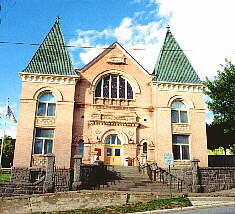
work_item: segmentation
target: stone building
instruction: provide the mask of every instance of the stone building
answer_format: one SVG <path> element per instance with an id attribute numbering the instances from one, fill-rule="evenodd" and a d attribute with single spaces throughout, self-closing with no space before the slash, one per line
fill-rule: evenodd
<path id="1" fill-rule="evenodd" d="M 139 165 L 146 162 L 155 162 L 162 167 L 166 167 L 164 160 L 164 153 L 173 153 L 175 166 L 185 166 L 190 165 L 190 159 L 200 159 L 199 166 L 208 166 L 206 135 L 204 100 L 201 81 L 169 29 L 167 30 L 166 37 L 152 74 L 148 73 L 119 43 L 114 43 L 81 69 L 74 69 L 67 49 L 64 40 L 58 19 L 57 20 L 28 65 L 20 74 L 22 85 L 22 92 L 20 100 L 20 109 L 14 160 L 14 167 L 43 167 L 45 163 L 45 154 L 50 153 L 56 154 L 56 166 L 68 168 L 73 166 L 73 156 L 79 154 L 83 156 L 83 163 L 92 163 L 98 159 L 109 165 Z"/>

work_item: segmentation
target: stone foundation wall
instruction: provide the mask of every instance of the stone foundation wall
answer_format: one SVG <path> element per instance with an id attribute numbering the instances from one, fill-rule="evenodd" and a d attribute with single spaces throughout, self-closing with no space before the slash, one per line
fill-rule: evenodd
<path id="1" fill-rule="evenodd" d="M 230 189 L 235 187 L 235 167 L 199 167 L 197 173 L 197 192 L 207 193 L 222 190 Z M 183 168 L 179 168 L 175 167 L 171 169 L 171 173 L 175 176 L 187 182 L 188 184 L 193 185 L 193 172 L 192 167 Z"/>
<path id="2" fill-rule="evenodd" d="M 230 189 L 235 187 L 235 167 L 209 167 L 207 168 L 200 168 L 199 173 L 199 183 L 201 187 L 201 192 L 214 192 L 216 191 Z"/>
<path id="3" fill-rule="evenodd" d="M 83 190 L 79 192 L 73 192 L 53 193 L 49 193 L 42 195 L 36 195 L 10 198 L 0 198 L 0 213 L 12 213 L 16 214 L 20 213 L 44 212 L 61 211 L 75 209 L 82 209 L 89 208 L 102 207 L 114 205 L 121 205 L 126 203 L 126 192 L 99 191 L 95 190 L 91 191 Z M 130 198 L 129 202 L 133 203 L 141 201 L 143 202 L 159 198 L 160 197 L 164 198 L 169 196 L 159 195 L 152 193 L 130 193 Z"/>

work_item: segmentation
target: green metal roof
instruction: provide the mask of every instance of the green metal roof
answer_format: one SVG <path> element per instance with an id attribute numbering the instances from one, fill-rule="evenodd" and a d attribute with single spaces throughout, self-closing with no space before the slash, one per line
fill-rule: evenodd
<path id="1" fill-rule="evenodd" d="M 23 71 L 23 72 L 28 73 L 33 73 L 59 75 L 77 75 L 77 74 L 74 69 L 67 49 L 65 43 L 63 35 L 60 26 L 59 22 L 59 18 L 58 18 L 48 34 L 34 55 L 27 67 Z"/>
<path id="2" fill-rule="evenodd" d="M 201 82 L 197 74 L 189 61 L 170 31 L 169 26 L 168 28 L 165 40 L 154 68 L 153 74 L 156 75 L 153 79 L 153 81 L 175 82 L 182 83 L 201 84 Z"/>

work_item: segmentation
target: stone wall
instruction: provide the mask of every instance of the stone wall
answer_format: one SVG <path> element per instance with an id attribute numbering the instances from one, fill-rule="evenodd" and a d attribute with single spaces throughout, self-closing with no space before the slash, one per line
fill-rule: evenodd
<path id="1" fill-rule="evenodd" d="M 183 168 L 179 168 L 175 167 L 171 169 L 171 173 L 178 178 L 182 179 L 183 180 L 188 184 L 193 186 L 193 180 L 196 187 L 195 191 L 198 192 L 206 193 L 218 191 L 223 190 L 230 189 L 235 187 L 235 167 L 199 167 L 197 170 L 196 174 L 196 178 L 197 179 L 193 178 L 193 171 L 192 167 Z"/>
<path id="2" fill-rule="evenodd" d="M 79 192 L 72 192 L 54 193 L 50 193 L 42 195 L 36 195 L 19 197 L 7 198 L 0 198 L 0 213 L 4 214 L 7 213 L 15 213 L 13 214 L 21 213 L 44 212 L 61 211 L 75 209 L 93 208 L 98 207 L 102 207 L 114 205 L 121 205 L 126 203 L 126 192 L 99 191 L 95 190 L 91 191 L 83 190 Z M 152 193 L 131 193 L 129 202 L 134 203 L 140 201 L 145 202 L 154 199 L 158 199 L 159 195 Z M 170 196 L 161 195 L 162 198 Z"/>
<path id="3" fill-rule="evenodd" d="M 199 173 L 199 183 L 201 187 L 201 192 L 214 192 L 216 191 L 230 189 L 235 187 L 235 167 L 209 167 L 207 168 L 200 168 Z"/>

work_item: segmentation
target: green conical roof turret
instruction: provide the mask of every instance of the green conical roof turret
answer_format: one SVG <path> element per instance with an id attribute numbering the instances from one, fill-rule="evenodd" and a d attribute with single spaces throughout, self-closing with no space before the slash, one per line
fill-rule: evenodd
<path id="1" fill-rule="evenodd" d="M 77 74 L 74 69 L 71 61 L 70 56 L 66 47 L 63 35 L 60 26 L 59 19 L 58 17 L 55 23 L 34 55 L 27 67 L 22 71 L 25 73 L 50 74 L 48 75 L 77 75 Z"/>
<path id="2" fill-rule="evenodd" d="M 153 73 L 155 76 L 153 80 L 153 81 L 157 81 L 172 82 L 182 83 L 201 84 L 201 82 L 197 74 L 191 64 L 175 39 L 172 34 L 169 27 L 168 27 L 164 43 L 161 50 L 156 63 L 155 66 Z"/>

